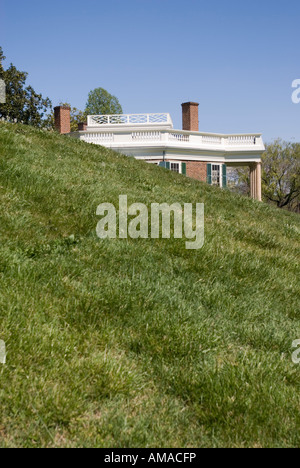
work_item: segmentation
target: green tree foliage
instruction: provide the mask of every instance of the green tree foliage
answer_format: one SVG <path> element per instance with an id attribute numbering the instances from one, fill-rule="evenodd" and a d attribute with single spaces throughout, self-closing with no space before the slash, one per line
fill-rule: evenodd
<path id="1" fill-rule="evenodd" d="M 2 47 L 0 45 L 0 79 L 4 79 L 4 69 L 2 63 L 6 58 L 4 55 Z"/>
<path id="2" fill-rule="evenodd" d="M 280 208 L 290 209 L 290 211 L 300 211 L 300 144 L 286 142 L 278 139 L 271 144 L 266 145 L 266 150 L 262 157 L 262 189 L 263 199 L 268 202 L 276 204 Z M 248 166 L 247 167 L 236 168 L 235 173 L 238 179 L 238 192 L 245 194 L 250 195 L 250 179 Z"/>
<path id="3" fill-rule="evenodd" d="M 231 177 L 230 178 L 227 185 L 232 191 L 245 195 L 250 196 L 250 171 L 249 167 L 246 166 L 244 167 L 228 168 L 228 177 Z"/>
<path id="4" fill-rule="evenodd" d="M 47 98 L 43 98 L 41 94 L 36 93 L 34 89 L 30 86 L 26 86 L 26 82 L 28 74 L 25 72 L 19 71 L 12 63 L 6 71 L 1 62 L 6 59 L 0 46 L 0 78 L 3 79 L 6 85 L 6 104 L 0 104 L 0 117 L 13 121 L 14 120 L 38 127 L 47 127 L 50 123 L 50 118 L 49 113 L 52 109 L 51 101 Z"/>
<path id="5" fill-rule="evenodd" d="M 85 113 L 88 115 L 94 115 L 117 114 L 122 114 L 123 111 L 118 99 L 114 96 L 108 93 L 109 92 L 102 88 L 96 88 L 89 93 Z"/>
<path id="6" fill-rule="evenodd" d="M 299 206 L 300 200 L 300 144 L 286 142 L 279 139 L 267 146 L 262 159 L 263 167 L 262 186 L 264 198 L 269 201 L 276 203 L 279 208 L 287 207 L 292 210 Z"/>

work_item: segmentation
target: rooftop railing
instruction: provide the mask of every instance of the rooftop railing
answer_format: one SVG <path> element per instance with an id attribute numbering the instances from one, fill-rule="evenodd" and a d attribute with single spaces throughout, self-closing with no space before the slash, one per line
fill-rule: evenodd
<path id="1" fill-rule="evenodd" d="M 199 149 L 205 149 L 214 151 L 264 151 L 264 146 L 261 134 L 235 134 L 231 135 L 207 133 L 178 130 L 174 129 L 170 114 L 166 113 L 149 113 L 145 114 L 127 114 L 105 115 L 92 115 L 88 116 L 87 125 L 87 130 L 81 133 L 80 138 L 88 142 L 119 148 L 134 146 L 153 147 L 166 146 L 182 148 Z"/>
<path id="2" fill-rule="evenodd" d="M 147 126 L 151 125 L 156 126 L 168 126 L 173 128 L 173 123 L 170 114 L 166 113 L 157 113 L 155 114 L 128 114 L 106 115 L 94 115 L 88 116 L 87 123 L 88 127 L 94 127 L 115 126 Z"/>
<path id="3" fill-rule="evenodd" d="M 102 132 L 99 128 L 91 128 L 82 133 L 81 137 L 84 141 L 111 146 L 121 147 L 136 146 L 166 146 L 188 148 L 215 150 L 232 150 L 230 151 L 248 150 L 252 151 L 257 150 L 264 150 L 264 146 L 262 138 L 260 134 L 228 135 L 221 135 L 193 132 L 192 133 L 170 129 L 141 130 L 128 130 L 120 132 L 115 132 L 110 128 L 104 127 Z"/>

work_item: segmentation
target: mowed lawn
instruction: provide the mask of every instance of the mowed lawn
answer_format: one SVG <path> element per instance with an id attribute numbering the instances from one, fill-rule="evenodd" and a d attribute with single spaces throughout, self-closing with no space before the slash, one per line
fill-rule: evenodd
<path id="1" fill-rule="evenodd" d="M 292 362 L 292 342 L 300 337 L 300 249 L 300 217 L 121 155 L 106 149 L 28 127 L 0 123 L 0 339 L 6 341 L 7 363 L 0 366 L 0 447 L 298 447 L 300 443 L 300 366 Z M 200 251 L 185 250 L 185 239 L 158 240 L 99 240 L 96 234 L 96 208 L 100 203 L 109 202 L 117 206 L 119 194 L 128 195 L 128 202 L 159 203 L 205 203 L 205 245 Z"/>

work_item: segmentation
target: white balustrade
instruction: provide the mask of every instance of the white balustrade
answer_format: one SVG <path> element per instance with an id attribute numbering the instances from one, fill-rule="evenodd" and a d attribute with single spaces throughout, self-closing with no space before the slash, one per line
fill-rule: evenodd
<path id="1" fill-rule="evenodd" d="M 222 144 L 222 140 L 221 137 L 215 136 L 203 135 L 202 137 L 202 141 L 204 144 L 215 145 L 220 145 Z"/>
<path id="2" fill-rule="evenodd" d="M 155 131 L 145 131 L 143 132 L 133 132 L 132 135 L 132 140 L 135 141 L 160 141 L 161 137 L 161 132 Z"/>
<path id="3" fill-rule="evenodd" d="M 220 136 L 197 133 L 193 132 L 189 133 L 164 129 L 164 130 L 147 131 L 119 132 L 88 131 L 82 134 L 81 138 L 86 141 L 89 142 L 102 144 L 102 142 L 113 142 L 119 145 L 123 143 L 128 144 L 131 142 L 139 143 L 137 142 L 162 142 L 174 144 L 182 146 L 190 146 L 202 148 L 214 146 L 227 148 L 229 147 L 238 149 L 240 147 L 260 147 L 263 145 L 262 140 L 260 135 L 255 136 L 245 135 L 240 135 Z"/>
<path id="4" fill-rule="evenodd" d="M 96 132 L 90 133 L 90 132 L 84 134 L 84 140 L 87 142 L 92 143 L 101 144 L 101 142 L 113 142 L 114 140 L 114 134 L 112 133 L 104 133 Z"/>
<path id="5" fill-rule="evenodd" d="M 169 133 L 169 139 L 170 141 L 174 140 L 180 142 L 189 142 L 190 138 L 189 139 L 189 135 L 184 134 L 177 132 L 179 133 Z"/>
<path id="6" fill-rule="evenodd" d="M 200 149 L 212 150 L 215 148 L 222 151 L 243 151 L 247 150 L 260 151 L 264 151 L 264 145 L 260 134 L 242 134 L 232 135 L 201 133 L 201 132 L 174 130 L 171 118 L 169 114 L 123 114 L 121 115 L 100 115 L 88 116 L 88 120 L 87 131 L 81 133 L 80 138 L 88 142 L 105 145 L 118 148 L 129 147 L 133 142 L 135 147 L 139 145 L 143 146 L 152 145 L 163 145 L 181 148 Z"/>
<path id="7" fill-rule="evenodd" d="M 227 141 L 229 146 L 244 146 L 244 145 L 248 146 L 255 145 L 257 141 L 257 137 L 256 136 L 242 135 L 239 135 L 235 136 L 229 136 Z"/>

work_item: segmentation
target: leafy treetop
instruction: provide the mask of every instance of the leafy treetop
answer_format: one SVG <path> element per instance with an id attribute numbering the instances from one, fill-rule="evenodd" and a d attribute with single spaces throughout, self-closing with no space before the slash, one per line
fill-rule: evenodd
<path id="1" fill-rule="evenodd" d="M 96 88 L 89 93 L 85 113 L 87 114 L 94 115 L 117 114 L 122 114 L 123 111 L 118 99 L 103 88 Z"/>
<path id="2" fill-rule="evenodd" d="M 45 98 L 40 94 L 35 92 L 32 86 L 26 86 L 26 82 L 28 73 L 18 70 L 12 63 L 6 71 L 1 62 L 6 59 L 0 46 L 0 78 L 3 79 L 6 85 L 6 104 L 0 104 L 0 117 L 3 117 L 8 120 L 13 120 L 38 127 L 48 127 L 50 121 L 49 112 L 52 111 L 52 105 L 49 98 Z"/>

